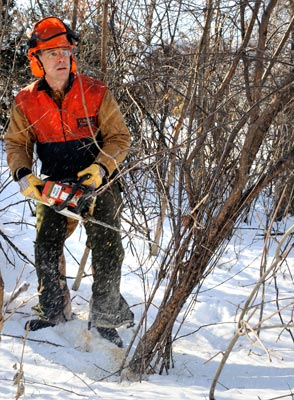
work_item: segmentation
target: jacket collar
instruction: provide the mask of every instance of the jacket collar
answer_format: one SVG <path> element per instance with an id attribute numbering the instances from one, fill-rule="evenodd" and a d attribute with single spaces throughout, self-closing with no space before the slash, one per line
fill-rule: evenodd
<path id="1" fill-rule="evenodd" d="M 51 98 L 52 96 L 52 90 L 51 88 L 44 77 L 38 82 L 38 86 L 37 90 L 40 91 L 45 91 Z M 64 94 L 68 93 L 71 88 L 73 84 L 74 78 L 74 74 L 72 73 L 70 73 L 69 77 L 69 81 L 67 86 L 64 91 Z"/>

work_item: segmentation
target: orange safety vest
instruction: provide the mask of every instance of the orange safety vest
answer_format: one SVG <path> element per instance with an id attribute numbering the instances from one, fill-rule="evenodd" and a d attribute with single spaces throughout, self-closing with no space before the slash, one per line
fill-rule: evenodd
<path id="1" fill-rule="evenodd" d="M 24 89 L 14 99 L 28 120 L 36 135 L 38 142 L 42 143 L 65 142 L 95 136 L 97 132 L 97 116 L 104 95 L 107 88 L 103 82 L 84 75 L 76 75 L 71 88 L 65 95 L 61 110 L 45 90 L 38 90 L 39 84 L 39 80 L 33 83 Z"/>
<path id="2" fill-rule="evenodd" d="M 87 167 L 94 162 L 103 144 L 98 125 L 98 116 L 100 107 L 107 88 L 103 82 L 84 75 L 70 75 L 70 83 L 63 100 L 60 109 L 50 95 L 50 88 L 44 80 L 34 82 L 19 92 L 14 100 L 26 117 L 36 136 L 36 150 L 41 163 L 41 173 L 50 177 L 55 180 L 75 179 L 78 172 Z"/>

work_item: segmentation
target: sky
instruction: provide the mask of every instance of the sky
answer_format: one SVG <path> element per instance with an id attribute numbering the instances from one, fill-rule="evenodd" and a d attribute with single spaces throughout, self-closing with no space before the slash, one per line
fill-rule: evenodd
<path id="1" fill-rule="evenodd" d="M 159 399 L 199 400 L 209 399 L 209 390 L 217 369 L 234 335 L 239 315 L 243 306 L 259 278 L 264 244 L 259 225 L 263 211 L 261 206 L 257 206 L 251 226 L 244 225 L 235 233 L 218 265 L 205 281 L 195 302 L 191 299 L 191 308 L 173 346 L 173 365 L 168 374 L 146 376 L 137 382 L 126 368 L 118 374 L 137 326 L 130 328 L 122 327 L 118 330 L 125 344 L 122 350 L 101 337 L 95 329 L 87 330 L 88 304 L 91 294 L 91 276 L 84 277 L 78 290 L 71 290 L 72 305 L 75 317 L 72 321 L 25 335 L 24 325 L 32 316 L 32 308 L 37 302 L 37 281 L 34 268 L 31 263 L 18 256 L 1 236 L 0 267 L 5 286 L 5 302 L 9 302 L 14 291 L 23 285 L 29 285 L 28 289 L 22 293 L 7 306 L 0 344 L 0 386 L 1 400 L 17 398 L 16 378 L 21 377 L 21 399 L 55 400 L 94 399 L 125 399 L 148 400 Z M 293 319 L 289 330 L 280 328 L 281 320 L 276 311 L 278 301 L 284 323 L 289 323 L 293 317 L 293 255 L 290 251 L 286 261 L 280 265 L 275 275 L 267 278 L 264 288 L 264 328 L 258 337 L 253 329 L 260 316 L 261 291 L 257 294 L 246 320 L 247 334 L 237 340 L 221 373 L 215 391 L 215 399 L 220 400 L 249 400 L 292 399 L 294 395 Z M 23 197 L 18 192 L 18 185 L 9 178 L 4 149 L 1 142 L 0 207 L 0 230 L 33 262 L 33 244 L 35 236 L 35 219 Z M 123 266 L 121 291 L 133 309 L 137 325 L 144 310 L 144 294 L 142 278 L 138 269 L 138 261 L 124 238 L 126 254 Z M 66 243 L 67 275 L 68 284 L 71 289 L 85 246 L 85 233 L 81 224 Z M 157 306 L 164 289 L 162 286 L 148 314 L 147 323 L 149 327 L 156 315 Z M 281 235 L 270 240 L 266 268 L 270 267 L 273 255 Z M 147 248 L 140 239 L 135 239 L 138 253 L 144 254 Z M 145 278 L 152 284 L 156 272 L 151 267 Z M 186 310 L 183 311 L 174 327 L 176 332 Z M 275 228 L 282 231 L 286 228 L 280 222 Z M 138 341 L 138 337 L 130 351 L 131 355 Z M 90 272 L 90 258 L 85 271 Z M 291 219 L 286 225 L 291 227 Z"/>

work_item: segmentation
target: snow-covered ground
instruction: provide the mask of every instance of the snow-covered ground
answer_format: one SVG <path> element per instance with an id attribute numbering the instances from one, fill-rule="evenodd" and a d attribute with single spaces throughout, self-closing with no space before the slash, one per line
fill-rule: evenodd
<path id="1" fill-rule="evenodd" d="M 240 310 L 259 277 L 263 245 L 263 238 L 244 225 L 245 230 L 239 230 L 233 238 L 219 265 L 203 284 L 196 303 L 179 333 L 173 348 L 174 366 L 167 375 L 152 375 L 140 382 L 135 382 L 126 378 L 121 379 L 118 375 L 126 350 L 136 328 L 120 328 L 119 332 L 124 341 L 124 348 L 120 349 L 100 337 L 96 330 L 87 331 L 88 302 L 91 294 L 91 276 L 84 278 L 78 291 L 71 291 L 73 310 L 77 317 L 68 323 L 34 332 L 29 332 L 24 341 L 24 324 L 32 315 L 31 307 L 37 303 L 37 283 L 35 271 L 31 264 L 15 254 L 1 236 L 0 266 L 5 285 L 5 301 L 9 300 L 14 290 L 26 282 L 30 286 L 9 305 L 0 343 L 0 387 L 1 399 L 15 399 L 17 388 L 14 381 L 22 365 L 24 392 L 21 398 L 44 400 L 62 399 L 66 400 L 83 399 L 115 399 L 119 400 L 132 398 L 137 400 L 166 399 L 192 400 L 208 399 L 209 388 L 222 356 L 233 336 Z M 254 335 L 244 336 L 238 339 L 220 376 L 215 393 L 217 400 L 265 400 L 281 398 L 294 399 L 294 343 L 289 332 L 278 327 L 261 331 L 260 342 L 253 343 Z M 2 172 L 0 176 L 0 228 L 28 259 L 33 261 L 33 243 L 35 235 L 35 220 L 28 206 L 18 202 L 24 198 L 18 193 L 18 184 L 10 183 L 3 191 L 8 179 L 5 157 L 0 149 Z M 138 323 L 143 309 L 143 288 L 134 254 L 127 247 L 122 280 L 122 293 L 132 307 Z M 84 229 L 80 226 L 66 244 L 68 287 L 72 286 L 85 245 Z M 294 296 L 293 283 L 289 272 L 293 270 L 293 257 L 290 253 L 277 276 L 281 304 L 291 304 L 283 313 L 286 322 L 290 322 Z M 276 311 L 276 292 L 273 278 L 267 279 L 264 318 Z M 281 320 L 276 316 L 267 321 L 267 326 L 278 325 Z M 156 314 L 156 307 L 151 307 L 148 317 L 149 324 Z M 258 318 L 258 309 L 252 317 L 252 325 Z M 274 242 L 270 254 L 275 250 Z M 86 269 L 89 273 L 89 259 Z M 137 248 L 141 240 L 136 240 Z"/>

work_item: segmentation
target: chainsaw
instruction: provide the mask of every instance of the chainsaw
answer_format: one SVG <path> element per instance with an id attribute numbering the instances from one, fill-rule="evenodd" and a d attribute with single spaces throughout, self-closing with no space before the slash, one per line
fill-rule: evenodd
<path id="1" fill-rule="evenodd" d="M 128 232 L 119 227 L 114 226 L 100 220 L 97 220 L 92 217 L 92 213 L 96 198 L 98 194 L 96 190 L 88 186 L 83 185 L 83 182 L 91 176 L 87 174 L 83 176 L 76 182 L 56 182 L 47 177 L 44 179 L 45 185 L 39 188 L 42 194 L 42 199 L 37 201 L 48 206 L 57 212 L 71 218 L 84 222 L 90 222 L 119 233 L 123 233 L 127 236 L 141 239 L 155 246 L 155 242 L 143 236 Z"/>
<path id="2" fill-rule="evenodd" d="M 82 221 L 90 215 L 90 211 L 97 193 L 90 187 L 83 185 L 83 182 L 90 176 L 84 175 L 76 182 L 58 182 L 54 181 L 49 178 L 45 179 L 45 184 L 42 188 L 42 197 L 40 202 L 50 207 L 55 211 L 68 217 Z"/>

